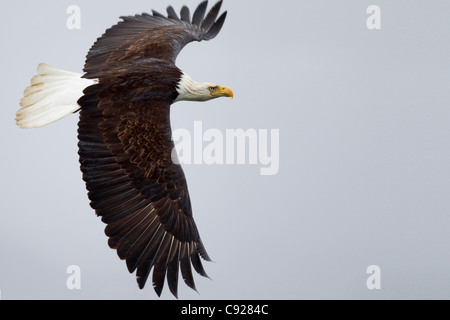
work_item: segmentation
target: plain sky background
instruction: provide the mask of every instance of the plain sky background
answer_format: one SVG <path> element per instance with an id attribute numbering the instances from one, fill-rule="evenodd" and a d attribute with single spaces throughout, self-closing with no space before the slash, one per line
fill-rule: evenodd
<path id="1" fill-rule="evenodd" d="M 215 262 L 203 264 L 212 280 L 195 277 L 199 295 L 179 281 L 180 299 L 450 299 L 450 33 L 449 22 L 450 2 L 444 1 L 309 1 L 225 0 L 222 8 L 230 13 L 221 33 L 214 41 L 190 44 L 179 56 L 178 66 L 198 81 L 211 81 L 230 86 L 235 91 L 235 100 L 221 99 L 206 103 L 178 103 L 172 109 L 172 128 L 192 129 L 194 121 L 202 121 L 204 129 L 280 129 L 280 172 L 274 176 L 259 176 L 259 165 L 185 166 L 196 222 L 207 250 Z M 2 299 L 157 299 L 150 282 L 144 291 L 138 290 L 134 275 L 128 273 L 126 266 L 108 246 L 103 224 L 90 207 L 79 167 L 77 151 L 77 115 L 41 129 L 21 130 L 13 122 L 20 99 L 40 61 L 65 69 L 81 73 L 87 51 L 96 39 L 121 16 L 157 10 L 161 12 L 171 3 L 178 11 L 184 3 L 194 9 L 199 1 L 182 0 L 68 1 L 1 1 L 2 74 L 0 78 L 3 99 L 0 120 L 2 155 L 0 159 L 0 290 Z M 81 30 L 68 30 L 66 8 L 73 3 L 81 7 Z M 68 290 L 66 268 L 77 264 L 81 269 L 81 290 Z M 369 30 L 366 25 L 368 5 L 381 7 L 381 30 Z M 369 290 L 366 284 L 370 264 L 381 267 L 381 290 Z M 173 299 L 166 285 L 162 298 Z"/>

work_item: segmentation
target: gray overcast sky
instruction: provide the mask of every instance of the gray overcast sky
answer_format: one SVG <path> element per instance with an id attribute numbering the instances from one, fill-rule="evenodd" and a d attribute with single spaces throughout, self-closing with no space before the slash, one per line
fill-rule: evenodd
<path id="1" fill-rule="evenodd" d="M 195 277 L 199 295 L 180 282 L 179 297 L 187 299 L 450 299 L 450 147 L 450 54 L 449 1 L 309 1 L 225 0 L 223 7 L 230 13 L 221 34 L 211 42 L 190 44 L 179 56 L 178 66 L 198 81 L 211 81 L 230 86 L 235 92 L 235 100 L 222 99 L 203 104 L 179 103 L 172 108 L 172 127 L 193 130 L 195 121 L 202 121 L 203 129 L 280 129 L 280 170 L 276 176 L 261 176 L 259 165 L 184 165 L 190 189 L 195 218 L 205 246 L 215 263 L 204 263 L 211 280 Z M 0 290 L 2 299 L 156 299 L 150 284 L 144 291 L 138 290 L 135 279 L 108 246 L 103 225 L 91 209 L 79 168 L 77 149 L 77 115 L 38 130 L 22 130 L 15 126 L 14 120 L 21 96 L 40 61 L 81 73 L 86 53 L 95 40 L 121 16 L 156 10 L 163 12 L 169 3 L 178 10 L 184 3 L 194 8 L 198 1 L 177 0 L 81 1 L 22 1 L 1 1 L 2 74 L 3 102 L 0 120 L 0 133 L 3 150 L 1 160 L 0 245 Z M 75 3 L 81 8 L 81 30 L 68 30 L 66 7 Z M 373 4 L 381 7 L 381 30 L 369 30 L 366 25 L 368 7 Z M 81 290 L 68 290 L 66 268 L 75 264 L 81 268 Z M 369 290 L 366 285 L 369 265 L 378 265 L 381 271 L 381 290 Z M 166 286 L 162 298 L 172 299 Z"/>

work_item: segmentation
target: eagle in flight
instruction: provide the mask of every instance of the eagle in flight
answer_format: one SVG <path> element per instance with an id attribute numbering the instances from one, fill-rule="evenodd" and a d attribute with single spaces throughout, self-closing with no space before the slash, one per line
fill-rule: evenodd
<path id="1" fill-rule="evenodd" d="M 130 273 L 136 272 L 138 286 L 143 289 L 152 272 L 152 282 L 156 293 L 160 297 L 166 279 L 171 292 L 177 298 L 179 271 L 186 285 L 195 290 L 192 268 L 200 275 L 207 276 L 200 259 L 210 261 L 194 221 L 188 187 L 182 168 L 172 157 L 174 147 L 170 122 L 170 106 L 177 101 L 206 101 L 220 97 L 234 97 L 230 88 L 212 83 L 197 83 L 175 65 L 177 56 L 186 45 L 194 41 L 211 40 L 217 36 L 225 22 L 227 11 L 219 17 L 222 1 L 216 3 L 206 15 L 208 1 L 202 1 L 191 17 L 189 7 L 183 6 L 179 16 L 171 5 L 167 9 L 167 17 L 155 11 L 133 16 L 121 17 L 122 21 L 109 29 L 97 40 L 88 53 L 83 75 L 58 69 L 45 64 L 39 64 L 37 75 L 32 78 L 31 84 L 25 91 L 16 120 L 21 128 L 35 128 L 44 126 L 75 112 L 80 112 L 78 131 L 80 164 L 92 208 L 107 226 L 105 232 L 109 239 L 109 247 L 116 249 L 120 259 L 125 260 Z"/>

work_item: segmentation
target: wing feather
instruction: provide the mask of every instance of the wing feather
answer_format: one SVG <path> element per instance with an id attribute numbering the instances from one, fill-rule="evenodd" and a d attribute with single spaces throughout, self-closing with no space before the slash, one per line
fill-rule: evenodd
<path id="1" fill-rule="evenodd" d="M 207 34 L 204 37 L 205 40 L 210 40 L 216 37 L 221 30 L 225 21 L 227 16 L 227 12 L 224 12 L 209 30 Z"/>
<path id="2" fill-rule="evenodd" d="M 154 267 L 155 262 L 163 245 L 163 243 L 166 233 L 163 228 L 159 226 L 156 231 L 154 236 L 151 242 L 148 242 L 143 254 L 140 256 L 139 261 L 142 262 L 138 264 L 136 274 L 139 288 L 143 289 L 145 286 L 148 278 L 150 274 L 150 270 Z M 160 296 L 161 291 L 156 293 Z M 155 272 L 155 270 L 152 271 Z"/>
<path id="3" fill-rule="evenodd" d="M 173 295 L 177 298 L 178 298 L 178 284 L 179 268 L 179 264 L 181 249 L 181 244 L 178 240 L 173 243 L 174 249 L 174 257 L 168 259 L 167 276 L 167 280 L 169 287 L 169 289 Z M 176 254 L 176 259 L 175 257 Z"/>
<path id="4" fill-rule="evenodd" d="M 171 19 L 176 20 L 180 20 L 177 14 L 172 6 L 170 6 L 167 8 L 168 18 Z"/>
<path id="5" fill-rule="evenodd" d="M 127 232 L 121 235 L 117 242 L 117 253 L 121 259 L 127 259 L 128 264 L 136 260 L 137 263 L 136 255 L 140 256 L 142 251 L 144 251 L 146 245 L 149 241 L 155 235 L 158 228 L 161 228 L 161 224 L 159 224 L 155 216 L 151 212 L 141 212 L 138 220 L 134 222 L 134 224 L 130 225 L 130 229 L 125 231 Z M 130 268 L 130 265 L 127 266 Z"/>
<path id="6" fill-rule="evenodd" d="M 197 27 L 200 27 L 203 21 L 206 11 L 208 3 L 208 1 L 206 0 L 199 4 L 199 5 L 195 11 L 193 17 L 192 24 Z"/>
<path id="7" fill-rule="evenodd" d="M 165 16 L 164 15 L 160 13 L 155 10 L 152 10 L 153 16 L 156 17 L 163 18 L 164 20 Z M 140 18 L 138 15 L 137 17 L 138 21 Z"/>
<path id="8" fill-rule="evenodd" d="M 213 7 L 205 18 L 208 1 L 203 1 L 196 9 L 191 20 L 189 9 L 184 6 L 181 10 L 181 20 L 171 6 L 167 7 L 168 18 L 156 11 L 152 10 L 152 15 L 144 13 L 140 15 L 121 17 L 122 21 L 109 29 L 97 40 L 88 53 L 84 69 L 86 78 L 94 79 L 113 74 L 118 68 L 122 68 L 121 64 L 125 62 L 155 58 L 165 60 L 174 63 L 180 51 L 189 43 L 193 41 L 212 40 L 219 32 L 227 15 L 222 15 L 216 23 L 215 19 L 219 13 L 222 4 L 222 0 Z"/>
<path id="9" fill-rule="evenodd" d="M 192 289 L 196 291 L 197 291 L 194 279 L 192 275 L 192 272 L 190 260 L 187 258 L 183 258 L 181 259 L 180 260 L 180 268 L 183 279 L 186 285 Z"/>
<path id="10" fill-rule="evenodd" d="M 180 13 L 181 17 L 181 20 L 186 23 L 191 24 L 190 11 L 188 7 L 184 6 L 183 6 Z"/>
<path id="11" fill-rule="evenodd" d="M 201 26 L 201 28 L 207 32 L 208 32 L 215 22 L 219 14 L 223 2 L 222 0 L 218 2 L 217 2 L 210 11 L 204 20 Z"/>
<path id="12" fill-rule="evenodd" d="M 168 253 L 168 250 L 172 237 L 165 232 L 160 243 L 160 246 L 157 251 L 155 257 L 155 263 L 153 275 L 153 286 L 158 296 L 160 296 L 162 292 L 164 285 L 164 281 L 166 276 L 167 268 L 166 261 Z"/>

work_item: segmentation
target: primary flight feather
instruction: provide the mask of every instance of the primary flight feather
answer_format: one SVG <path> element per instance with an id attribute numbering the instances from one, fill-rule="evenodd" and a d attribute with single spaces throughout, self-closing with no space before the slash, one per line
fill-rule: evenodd
<path id="1" fill-rule="evenodd" d="M 209 82 L 197 83 L 175 65 L 178 54 L 190 42 L 214 39 L 220 31 L 226 19 L 226 12 L 219 16 L 222 1 L 218 1 L 206 15 L 208 1 L 203 1 L 192 15 L 186 6 L 182 7 L 180 17 L 170 5 L 167 9 L 167 17 L 157 12 L 121 18 L 121 22 L 109 29 L 97 40 L 88 53 L 83 76 L 42 64 L 38 68 L 38 75 L 33 78 L 30 87 L 26 89 L 16 121 L 19 126 L 25 128 L 41 127 L 58 120 L 76 111 L 81 111 L 78 131 L 80 164 L 91 202 L 91 206 L 107 225 L 105 232 L 109 239 L 109 246 L 117 251 L 120 258 L 125 260 L 129 271 L 136 274 L 139 287 L 143 288 L 150 277 L 157 295 L 161 295 L 166 278 L 172 295 L 177 296 L 179 273 L 187 285 L 195 290 L 192 268 L 202 276 L 207 276 L 200 259 L 210 261 L 194 221 L 187 184 L 182 168 L 172 160 L 173 143 L 170 121 L 170 106 L 177 101 L 206 101 L 220 97 L 233 97 L 232 89 Z"/>

